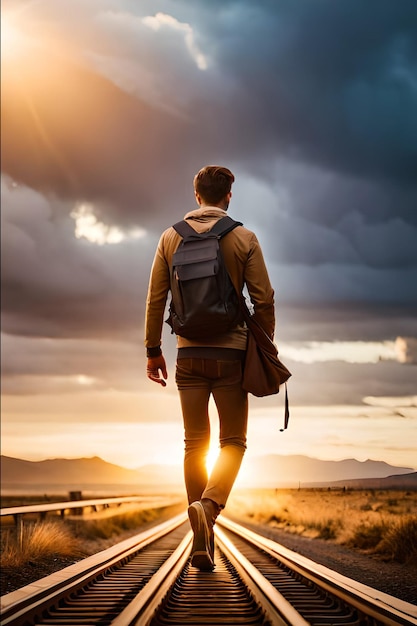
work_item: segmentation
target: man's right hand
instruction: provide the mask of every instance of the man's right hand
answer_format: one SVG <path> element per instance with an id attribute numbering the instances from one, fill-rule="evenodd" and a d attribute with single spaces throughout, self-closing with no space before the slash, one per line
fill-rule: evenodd
<path id="1" fill-rule="evenodd" d="M 147 377 L 154 382 L 161 384 L 164 388 L 166 385 L 165 381 L 168 377 L 167 369 L 165 360 L 162 354 L 156 357 L 151 357 L 147 359 Z"/>

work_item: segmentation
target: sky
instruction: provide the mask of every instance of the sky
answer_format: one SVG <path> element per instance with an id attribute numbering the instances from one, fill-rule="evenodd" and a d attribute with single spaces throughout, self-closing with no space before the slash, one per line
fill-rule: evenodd
<path id="1" fill-rule="evenodd" d="M 192 187 L 193 175 L 207 163 L 229 167 L 236 176 L 229 213 L 258 235 L 276 296 L 276 340 L 281 358 L 293 373 L 288 386 L 291 408 L 290 428 L 282 434 L 283 395 L 251 400 L 247 459 L 264 454 L 302 454 L 324 459 L 369 458 L 417 470 L 417 37 L 417 3 L 413 0 L 261 0 L 255 3 L 247 0 L 175 0 L 2 0 L 1 150 L 2 414 L 2 454 L 32 460 L 60 457 L 98 456 L 125 467 L 137 467 L 150 463 L 181 463 L 183 446 L 181 413 L 174 380 L 175 338 L 164 329 L 163 348 L 169 367 L 168 385 L 164 390 L 146 379 L 143 328 L 147 283 L 154 253 L 161 232 L 196 207 Z M 216 452 L 216 413 L 211 406 L 214 446 Z"/>

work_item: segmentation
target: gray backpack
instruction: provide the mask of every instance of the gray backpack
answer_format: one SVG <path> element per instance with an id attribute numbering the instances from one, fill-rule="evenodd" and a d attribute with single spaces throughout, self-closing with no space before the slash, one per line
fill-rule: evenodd
<path id="1" fill-rule="evenodd" d="M 171 293 L 172 297 L 167 322 L 172 327 L 172 332 L 185 338 L 197 340 L 213 337 L 227 332 L 242 322 L 242 314 L 239 299 L 227 271 L 219 243 L 220 239 L 242 223 L 227 216 L 219 220 L 209 232 L 197 233 L 184 219 L 172 226 L 181 235 L 182 241 L 173 256 L 171 271 Z"/>

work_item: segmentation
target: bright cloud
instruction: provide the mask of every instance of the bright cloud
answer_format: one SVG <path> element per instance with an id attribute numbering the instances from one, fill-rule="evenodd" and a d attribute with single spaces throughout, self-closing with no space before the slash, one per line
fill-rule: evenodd
<path id="1" fill-rule="evenodd" d="M 166 26 L 175 30 L 179 31 L 183 34 L 185 43 L 188 51 L 191 56 L 200 70 L 206 70 L 208 66 L 207 58 L 199 49 L 195 41 L 194 32 L 190 24 L 184 22 L 180 22 L 172 16 L 164 13 L 159 12 L 152 16 L 147 16 L 142 19 L 142 23 L 149 28 L 155 31 L 159 31 L 161 27 Z"/>
<path id="2" fill-rule="evenodd" d="M 146 235 L 145 231 L 139 228 L 132 230 L 127 233 L 116 227 L 107 225 L 99 221 L 94 214 L 94 210 L 91 205 L 83 203 L 77 206 L 70 214 L 75 221 L 75 235 L 77 239 L 84 238 L 97 245 L 112 244 L 116 244 L 120 243 L 126 239 L 137 239 Z"/>
<path id="3" fill-rule="evenodd" d="M 89 386 L 93 385 L 96 381 L 97 380 L 93 377 L 88 376 L 81 374 L 76 377 L 76 379 L 78 384 L 84 386 Z"/>
<path id="4" fill-rule="evenodd" d="M 409 337 L 397 337 L 395 344 L 395 349 L 399 363 L 417 363 L 417 338 Z"/>
<path id="5" fill-rule="evenodd" d="M 308 342 L 289 344 L 281 343 L 280 350 L 285 357 L 299 362 L 311 364 L 315 362 L 342 361 L 349 363 L 376 363 L 382 360 L 397 360 L 398 354 L 396 347 L 396 343 L 392 341 L 375 342 L 359 341 L 325 341 L 323 342 L 314 341 Z"/>
<path id="6" fill-rule="evenodd" d="M 373 406 L 393 408 L 399 407 L 404 408 L 410 407 L 417 408 L 417 396 L 412 396 L 396 397 L 386 396 L 376 397 L 372 396 L 368 396 L 363 398 L 363 402 L 368 405 Z"/>

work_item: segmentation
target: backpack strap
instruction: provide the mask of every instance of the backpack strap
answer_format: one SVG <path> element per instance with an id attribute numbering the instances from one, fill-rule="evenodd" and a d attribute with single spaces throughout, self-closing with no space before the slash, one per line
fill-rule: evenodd
<path id="1" fill-rule="evenodd" d="M 201 235 L 194 230 L 189 224 L 186 220 L 182 220 L 173 225 L 173 227 L 176 231 L 183 239 L 190 238 L 201 238 Z"/>
<path id="2" fill-rule="evenodd" d="M 209 232 L 210 234 L 214 234 L 221 238 L 238 226 L 243 225 L 242 222 L 236 221 L 229 216 L 225 216 L 216 222 L 216 223 Z"/>
<path id="3" fill-rule="evenodd" d="M 182 220 L 173 225 L 173 227 L 180 236 L 184 239 L 203 239 L 211 237 L 214 235 L 220 239 L 238 226 L 243 225 L 242 223 L 234 220 L 227 215 L 216 222 L 216 224 L 212 227 L 210 231 L 203 233 L 199 233 L 194 230 L 186 220 Z"/>

